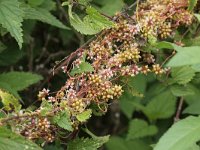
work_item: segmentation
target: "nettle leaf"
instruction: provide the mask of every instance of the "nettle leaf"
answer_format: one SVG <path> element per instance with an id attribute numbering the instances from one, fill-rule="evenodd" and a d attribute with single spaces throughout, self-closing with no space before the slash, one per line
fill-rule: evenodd
<path id="1" fill-rule="evenodd" d="M 73 131 L 72 123 L 70 119 L 70 116 L 68 111 L 61 111 L 63 112 L 59 112 L 56 116 L 55 115 L 53 119 L 56 124 L 60 127 L 69 131 Z"/>
<path id="2" fill-rule="evenodd" d="M 143 111 L 150 120 L 162 119 L 170 117 L 175 111 L 176 101 L 176 97 L 172 95 L 170 91 L 168 90 L 167 90 L 152 98 L 150 102 L 148 103 L 146 107 L 142 109 Z"/>
<path id="3" fill-rule="evenodd" d="M 8 110 L 8 111 L 13 109 L 14 108 L 16 110 L 20 110 L 21 106 L 19 102 L 16 98 L 16 97 L 9 93 L 0 89 L 0 100 L 3 104 L 5 109 Z"/>
<path id="4" fill-rule="evenodd" d="M 197 0 L 189 0 L 189 4 L 188 9 L 190 11 L 192 11 L 197 4 Z"/>
<path id="5" fill-rule="evenodd" d="M 148 125 L 146 121 L 137 119 L 133 119 L 135 120 L 131 120 L 129 124 L 129 127 L 127 136 L 127 140 L 131 140 L 139 138 L 142 138 L 147 136 L 151 136 L 156 134 L 158 130 L 156 126 L 152 125 Z"/>
<path id="6" fill-rule="evenodd" d="M 13 90 L 18 91 L 24 90 L 24 89 L 33 84 L 36 83 L 42 79 L 42 76 L 35 74 L 27 72 L 18 72 L 14 71 L 12 72 L 0 74 L 0 82 L 3 83 L 4 83 L 10 86 Z M 3 87 L 2 87 L 0 88 L 5 88 Z"/>
<path id="7" fill-rule="evenodd" d="M 104 29 L 112 27 L 114 24 L 114 23 L 105 17 L 100 14 L 95 8 L 91 7 L 87 7 L 86 10 L 87 15 L 81 20 L 78 15 L 72 12 L 72 7 L 73 6 L 69 5 L 69 9 L 68 10 L 70 22 L 73 27 L 79 32 L 83 34 L 90 35 L 96 34 L 103 30 Z"/>
<path id="8" fill-rule="evenodd" d="M 29 140 L 28 140 L 21 136 L 14 133 L 10 130 L 6 128 L 1 126 L 0 129 L 0 149 L 3 150 L 41 150 L 43 149 L 36 144 Z"/>
<path id="9" fill-rule="evenodd" d="M 109 138 L 109 136 L 102 136 L 104 137 L 90 138 L 78 138 L 70 142 L 69 142 L 68 146 L 68 150 L 96 150 L 101 147 L 104 143 L 108 142 Z"/>
<path id="10" fill-rule="evenodd" d="M 0 0 L 0 24 L 6 29 L 10 32 L 11 36 L 15 38 L 18 43 L 18 44 L 21 49 L 23 41 L 22 35 L 23 37 L 22 31 L 23 13 L 22 9 L 20 9 L 20 2 L 19 4 L 18 0 Z"/>
<path id="11" fill-rule="evenodd" d="M 200 117 L 196 117 L 190 116 L 185 119 L 181 120 L 176 123 L 161 137 L 159 141 L 156 145 L 154 149 L 155 150 L 187 150 L 190 146 L 194 144 L 198 141 L 200 140 Z"/>
<path id="12" fill-rule="evenodd" d="M 92 113 L 92 110 L 90 109 L 88 109 L 84 111 L 76 116 L 76 117 L 80 122 L 84 122 L 90 118 Z"/>
<path id="13" fill-rule="evenodd" d="M 167 64 L 167 66 L 174 67 L 182 66 L 187 65 L 191 65 L 200 64 L 200 46 L 194 46 L 190 47 L 176 47 L 176 49 L 175 49 L 177 52 L 170 60 Z"/>
<path id="14" fill-rule="evenodd" d="M 189 66 L 182 66 L 184 67 L 180 67 L 172 68 L 171 73 L 172 78 L 170 82 L 173 83 L 183 84 L 187 84 L 189 82 L 194 78 L 195 74 L 195 70 Z"/>
<path id="15" fill-rule="evenodd" d="M 34 8 L 27 5 L 24 5 L 23 9 L 25 13 L 24 19 L 31 19 L 38 20 L 42 22 L 47 23 L 56 27 L 64 29 L 70 29 L 66 26 L 55 17 L 47 10 L 43 8 Z"/>
<path id="16" fill-rule="evenodd" d="M 80 67 L 76 67 L 71 70 L 70 75 L 75 76 L 73 75 L 84 73 L 93 72 L 94 70 L 94 69 L 90 63 L 86 62 L 82 62 L 79 66 Z"/>
<path id="17" fill-rule="evenodd" d="M 192 88 L 190 88 L 190 86 L 172 85 L 170 88 L 171 91 L 173 95 L 178 97 L 182 96 L 186 96 L 195 94 Z"/>

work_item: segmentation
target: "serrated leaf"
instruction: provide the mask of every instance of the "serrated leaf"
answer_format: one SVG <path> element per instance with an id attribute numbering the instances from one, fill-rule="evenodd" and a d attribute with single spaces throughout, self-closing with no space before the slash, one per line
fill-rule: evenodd
<path id="1" fill-rule="evenodd" d="M 200 140 L 200 117 L 195 117 L 191 116 L 179 121 L 172 126 L 160 139 L 158 143 L 155 147 L 154 150 L 186 150 L 193 144 Z"/>
<path id="2" fill-rule="evenodd" d="M 182 66 L 184 67 L 180 67 L 172 68 L 171 72 L 172 80 L 171 78 L 171 83 L 186 84 L 192 80 L 195 75 L 195 70 L 193 69 L 189 66 Z"/>
<path id="3" fill-rule="evenodd" d="M 193 88 L 192 90 L 189 86 L 185 86 L 181 85 L 183 86 L 179 85 L 174 85 L 170 87 L 170 89 L 173 95 L 178 97 L 182 96 L 193 95 L 194 93 Z"/>
<path id="4" fill-rule="evenodd" d="M 114 23 L 110 21 L 105 17 L 100 14 L 97 10 L 92 7 L 87 7 L 86 10 L 87 15 L 81 20 L 78 15 L 72 12 L 72 7 L 70 4 L 69 7 L 68 12 L 71 25 L 79 32 L 83 34 L 90 35 L 96 34 L 104 29 L 112 27 L 114 24 Z"/>
<path id="5" fill-rule="evenodd" d="M 137 119 L 133 119 L 135 120 L 131 120 L 129 124 L 129 127 L 127 136 L 127 140 L 131 140 L 139 138 L 142 138 L 147 136 L 151 136 L 156 134 L 158 130 L 156 126 L 152 125 L 148 125 L 146 121 Z"/>
<path id="6" fill-rule="evenodd" d="M 1 89 L 0 90 L 0 99 L 3 104 L 5 109 L 8 110 L 8 111 L 13 109 L 14 108 L 16 110 L 20 110 L 21 106 L 19 102 L 16 98 L 17 97 L 15 97 L 11 94 Z"/>
<path id="7" fill-rule="evenodd" d="M 70 142 L 69 142 L 68 146 L 68 150 L 97 150 L 99 148 L 105 143 L 109 140 L 109 136 L 103 136 L 105 137 L 91 138 L 79 138 L 74 140 Z"/>
<path id="8" fill-rule="evenodd" d="M 21 49 L 23 41 L 22 35 L 23 37 L 22 31 L 23 13 L 24 13 L 20 7 L 19 8 L 20 2 L 19 4 L 18 0 L 1 0 L 0 3 L 0 24 L 6 29 L 10 32 L 11 36 L 15 38 L 18 43 L 18 44 Z"/>
<path id="9" fill-rule="evenodd" d="M 5 128 L 6 127 L 0 127 L 0 149 L 3 150 L 42 150 L 42 148 L 38 146 L 38 145 L 27 139 L 26 139 L 23 137 L 14 133 L 10 130 Z"/>
<path id="10" fill-rule="evenodd" d="M 176 47 L 176 49 L 177 53 L 173 56 L 167 64 L 167 66 L 174 67 L 182 66 L 186 65 L 190 65 L 199 64 L 200 62 L 200 47 L 198 46 L 193 46 L 191 47 Z"/>
<path id="11" fill-rule="evenodd" d="M 16 72 L 14 71 L 12 72 L 0 74 L 0 82 L 10 86 L 12 89 L 16 91 L 20 91 L 35 83 L 36 83 L 42 79 L 42 76 L 35 74 L 27 72 Z M 5 88 L 3 87 L 2 87 L 0 88 Z"/>
<path id="12" fill-rule="evenodd" d="M 59 112 L 56 116 L 55 115 L 53 119 L 56 124 L 60 127 L 69 131 L 73 131 L 72 123 L 70 119 L 70 115 L 68 111 L 61 111 L 63 112 Z"/>
<path id="13" fill-rule="evenodd" d="M 175 111 L 176 101 L 176 97 L 173 96 L 169 90 L 167 90 L 152 98 L 151 100 L 143 110 L 143 111 L 150 120 L 162 119 L 170 117 Z"/>
<path id="14" fill-rule="evenodd" d="M 84 111 L 76 116 L 76 117 L 80 122 L 84 122 L 90 118 L 92 113 L 92 110 L 90 109 L 88 109 Z"/>
<path id="15" fill-rule="evenodd" d="M 80 67 L 76 67 L 71 70 L 70 75 L 75 76 L 73 75 L 84 73 L 93 72 L 94 70 L 94 69 L 90 63 L 86 62 L 82 62 L 79 66 Z"/>
<path id="16" fill-rule="evenodd" d="M 197 4 L 197 0 L 189 0 L 188 10 L 191 11 L 192 11 Z"/>
<path id="17" fill-rule="evenodd" d="M 31 19 L 38 20 L 42 22 L 47 23 L 51 25 L 55 26 L 59 28 L 66 29 L 70 29 L 66 26 L 55 17 L 47 10 L 43 8 L 34 8 L 27 5 L 26 4 L 23 8 L 23 9 L 25 13 L 24 19 Z"/>

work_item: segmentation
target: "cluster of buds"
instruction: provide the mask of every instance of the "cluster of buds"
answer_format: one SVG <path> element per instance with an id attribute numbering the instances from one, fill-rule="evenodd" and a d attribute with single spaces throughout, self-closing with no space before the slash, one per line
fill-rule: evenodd
<path id="1" fill-rule="evenodd" d="M 38 139 L 42 139 L 48 142 L 50 142 L 54 141 L 54 137 L 55 138 L 53 130 L 54 130 L 54 126 L 50 124 L 50 122 L 47 118 L 43 118 L 31 117 L 29 118 L 23 118 L 19 120 L 17 126 L 15 127 L 15 131 L 23 135 L 29 139 L 33 140 Z"/>
<path id="2" fill-rule="evenodd" d="M 143 48 L 150 44 L 149 39 L 153 37 L 157 41 L 161 40 L 164 38 L 169 38 L 180 25 L 188 25 L 192 23 L 193 14 L 187 10 L 188 3 L 187 0 L 148 0 L 141 3 L 133 16 L 127 18 L 122 14 L 118 14 L 113 18 L 116 22 L 114 27 L 105 30 L 94 40 L 79 54 L 77 54 L 77 59 L 72 63 L 72 67 L 64 66 L 62 68 L 64 73 L 70 74 L 68 69 L 74 67 L 79 68 L 79 65 L 84 61 L 90 62 L 91 66 L 94 68 L 93 72 L 85 72 L 78 74 L 76 74 L 68 79 L 65 85 L 56 93 L 55 97 L 52 96 L 48 97 L 48 101 L 53 103 L 54 108 L 60 107 L 60 103 L 64 101 L 68 110 L 70 111 L 72 125 L 76 130 L 79 124 L 81 124 L 75 116 L 90 108 L 91 104 L 94 103 L 99 106 L 100 105 L 106 104 L 110 101 L 119 98 L 123 92 L 122 86 L 117 84 L 118 77 L 123 76 L 135 76 L 138 74 L 146 74 L 150 71 L 156 75 L 162 75 L 168 71 L 160 65 L 155 56 L 155 52 L 148 51 Z M 54 129 L 47 118 L 32 118 L 28 120 L 21 120 L 22 125 L 18 129 L 19 133 L 31 139 L 43 138 L 47 141 L 53 141 L 54 137 Z M 48 90 L 44 89 L 38 94 L 38 98 L 41 100 L 45 99 L 49 94 Z"/>

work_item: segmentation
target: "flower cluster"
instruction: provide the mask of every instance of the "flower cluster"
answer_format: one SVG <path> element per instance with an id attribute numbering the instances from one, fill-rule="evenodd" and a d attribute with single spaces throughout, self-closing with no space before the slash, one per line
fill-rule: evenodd
<path id="1" fill-rule="evenodd" d="M 19 133 L 31 140 L 38 139 L 42 139 L 48 142 L 50 142 L 54 141 L 55 136 L 54 135 L 54 129 L 53 125 L 51 125 L 50 121 L 46 118 L 31 117 L 27 118 L 21 118 L 20 121 L 19 119 L 15 128 L 15 132 Z"/>
<path id="2" fill-rule="evenodd" d="M 77 59 L 72 63 L 72 67 L 62 66 L 63 72 L 70 76 L 70 69 L 69 68 L 75 69 L 73 68 L 79 69 L 80 64 L 86 61 L 93 67 L 93 71 L 77 73 L 72 77 L 71 75 L 63 87 L 57 92 L 55 96 L 51 96 L 47 97 L 50 91 L 43 89 L 38 96 L 40 100 L 46 99 L 56 107 L 60 107 L 60 103 L 65 102 L 65 107 L 69 110 L 71 122 L 75 130 L 81 122 L 75 117 L 89 108 L 93 104 L 100 105 L 109 103 L 109 102 L 118 98 L 123 94 L 123 87 L 119 83 L 117 79 L 121 76 L 135 76 L 138 74 L 146 74 L 150 72 L 154 73 L 156 75 L 162 75 L 167 71 L 159 63 L 156 59 L 156 54 L 145 48 L 149 44 L 149 40 L 154 39 L 158 41 L 164 38 L 169 38 L 173 36 L 173 32 L 181 25 L 188 25 L 192 23 L 193 15 L 187 10 L 188 2 L 185 0 L 148 0 L 141 3 L 133 16 L 127 18 L 121 14 L 118 14 L 114 17 L 116 22 L 114 27 L 105 30 L 94 40 L 79 54 L 77 55 Z M 19 129 L 20 133 L 32 139 L 43 137 L 47 141 L 53 141 L 53 132 L 49 121 L 45 118 L 31 118 L 31 120 L 21 121 L 26 124 L 23 129 Z"/>

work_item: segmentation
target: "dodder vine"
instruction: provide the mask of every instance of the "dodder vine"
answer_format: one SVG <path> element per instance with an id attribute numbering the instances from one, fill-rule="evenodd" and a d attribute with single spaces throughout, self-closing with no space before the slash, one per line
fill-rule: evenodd
<path id="1" fill-rule="evenodd" d="M 133 16 L 129 16 L 123 12 L 113 17 L 114 26 L 108 29 L 103 30 L 93 41 L 83 48 L 80 49 L 67 58 L 67 64 L 62 66 L 62 70 L 69 78 L 66 83 L 55 95 L 51 95 L 48 90 L 45 89 L 39 92 L 38 99 L 42 101 L 41 106 L 34 112 L 21 111 L 19 114 L 12 113 L 10 118 L 4 118 L 0 120 L 1 125 L 10 125 L 13 131 L 33 140 L 42 139 L 48 142 L 52 142 L 57 138 L 59 138 L 59 131 L 62 131 L 62 128 L 69 131 L 69 135 L 77 130 L 78 130 L 80 124 L 84 123 L 91 115 L 94 110 L 98 112 L 104 113 L 107 111 L 108 103 L 119 98 L 123 92 L 123 83 L 120 79 L 125 76 L 135 76 L 138 74 L 146 74 L 151 72 L 157 75 L 169 74 L 170 70 L 169 68 L 164 68 L 164 64 L 172 54 L 167 54 L 165 59 L 163 62 L 159 57 L 159 49 L 156 49 L 156 41 L 161 41 L 167 38 L 177 44 L 181 45 L 181 43 L 173 40 L 174 33 L 178 27 L 191 25 L 193 18 L 193 14 L 188 9 L 188 0 L 147 0 L 146 2 L 142 2 L 138 5 L 135 13 Z M 68 64 L 73 60 L 72 65 Z M 153 48 L 154 51 L 148 50 Z M 63 124 L 63 119 L 65 120 Z"/>

